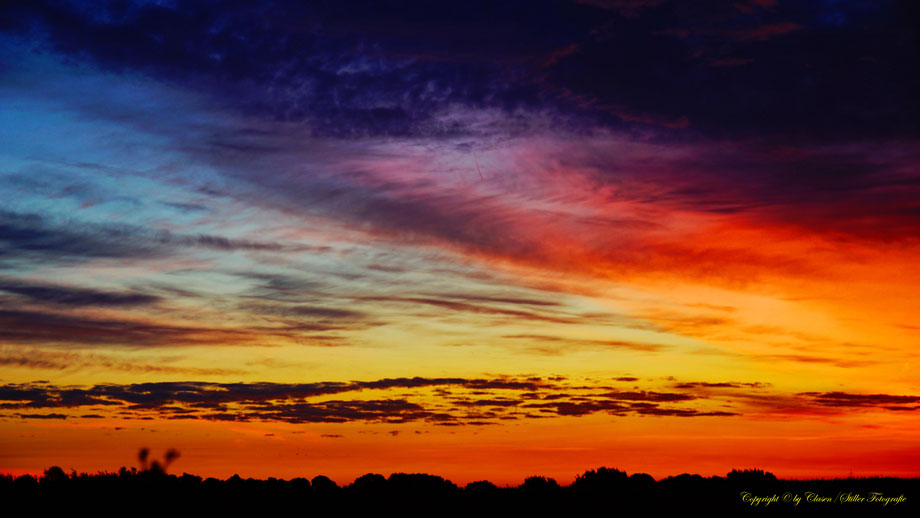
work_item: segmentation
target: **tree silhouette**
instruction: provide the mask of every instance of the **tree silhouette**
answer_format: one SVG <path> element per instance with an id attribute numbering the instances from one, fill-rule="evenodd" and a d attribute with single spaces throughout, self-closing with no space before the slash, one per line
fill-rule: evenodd
<path id="1" fill-rule="evenodd" d="M 314 490 L 321 493 L 331 493 L 336 491 L 340 489 L 338 485 L 333 481 L 329 478 L 323 475 L 318 475 L 311 480 L 311 485 Z"/>
<path id="2" fill-rule="evenodd" d="M 0 497 L 5 509 L 27 506 L 29 511 L 10 515 L 57 515 L 72 511 L 76 503 L 93 501 L 101 509 L 99 515 L 116 514 L 159 498 L 177 504 L 176 515 L 249 514 L 260 516 L 283 515 L 291 509 L 302 509 L 307 516 L 367 515 L 434 516 L 581 516 L 596 513 L 596 509 L 608 509 L 618 515 L 668 516 L 687 513 L 704 494 L 706 516 L 742 516 L 751 511 L 751 505 L 738 496 L 744 493 L 766 496 L 812 492 L 823 495 L 877 492 L 893 499 L 905 494 L 907 499 L 887 504 L 856 504 L 840 508 L 839 516 L 874 516 L 877 510 L 888 515 L 918 516 L 916 495 L 920 494 L 920 479 L 873 478 L 824 480 L 782 480 L 761 469 L 733 470 L 724 477 L 682 474 L 657 481 L 645 473 L 628 474 L 617 469 L 603 468 L 587 471 L 568 486 L 560 486 L 554 479 L 541 476 L 527 477 L 520 486 L 500 488 L 485 480 L 473 482 L 461 489 L 447 479 L 435 475 L 395 473 L 388 476 L 367 473 L 343 489 L 322 474 L 309 481 L 305 478 L 257 480 L 236 475 L 224 480 L 184 474 L 180 476 L 165 474 L 164 467 L 177 458 L 176 454 L 165 455 L 162 463 L 151 461 L 149 449 L 138 452 L 144 470 L 121 469 L 114 473 L 68 474 L 58 466 L 47 468 L 40 479 L 27 475 L 16 477 L 0 474 Z M 781 501 L 753 511 L 774 513 L 797 512 Z M 798 508 L 811 515 L 828 509 L 805 501 Z"/>
<path id="3" fill-rule="evenodd" d="M 559 488 L 559 484 L 554 479 L 541 476 L 533 476 L 526 478 L 520 488 L 529 491 L 539 492 L 555 490 Z"/>
<path id="4" fill-rule="evenodd" d="M 774 482 L 778 479 L 771 473 L 760 469 L 748 469 L 740 470 L 734 469 L 725 476 L 730 481 L 734 482 L 747 483 Z"/>
<path id="5" fill-rule="evenodd" d="M 620 487 L 625 487 L 628 478 L 627 473 L 616 469 L 602 467 L 595 470 L 590 470 L 581 475 L 577 476 L 573 483 L 573 487 L 584 490 L 591 490 L 610 489 Z"/>
<path id="6" fill-rule="evenodd" d="M 44 471 L 44 476 L 42 480 L 42 484 L 58 484 L 67 481 L 68 477 L 64 470 L 58 466 L 52 466 Z"/>
<path id="7" fill-rule="evenodd" d="M 356 479 L 348 488 L 350 490 L 376 494 L 383 494 L 387 486 L 387 479 L 381 474 L 368 473 Z"/>

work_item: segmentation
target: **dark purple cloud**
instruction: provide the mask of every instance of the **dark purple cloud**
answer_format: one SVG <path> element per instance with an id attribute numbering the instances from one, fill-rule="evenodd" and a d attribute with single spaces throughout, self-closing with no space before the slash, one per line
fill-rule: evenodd
<path id="1" fill-rule="evenodd" d="M 153 304 L 161 300 L 158 296 L 141 293 L 104 291 L 79 287 L 48 284 L 22 281 L 10 278 L 0 278 L 0 291 L 18 295 L 33 303 L 63 306 L 83 306 L 124 307 L 141 306 Z"/>
<path id="2" fill-rule="evenodd" d="M 759 382 L 691 382 L 675 384 L 678 389 L 694 392 L 611 391 L 599 386 L 574 385 L 564 380 L 517 377 L 479 378 L 390 378 L 371 381 L 321 382 L 297 384 L 277 383 L 162 382 L 131 384 L 102 384 L 90 387 L 61 387 L 40 383 L 8 384 L 0 387 L 0 408 L 18 415 L 43 416 L 22 411 L 45 409 L 92 409 L 95 413 L 119 410 L 122 417 L 251 421 L 260 420 L 299 423 L 338 423 L 358 421 L 394 423 L 421 422 L 447 426 L 494 424 L 507 420 L 608 414 L 618 416 L 727 417 L 747 414 L 825 416 L 856 409 L 900 412 L 920 409 L 919 396 L 836 392 L 788 394 L 769 390 L 770 384 Z M 402 388 L 401 397 L 343 398 L 346 393 L 356 397 L 368 390 L 383 391 Z M 448 387 L 460 392 L 443 392 Z M 750 388 L 761 389 L 756 392 L 745 392 Z M 723 395 L 717 389 L 729 389 Z"/>
<path id="3" fill-rule="evenodd" d="M 97 346 L 110 345 L 132 347 L 142 347 L 238 343 L 254 342 L 259 333 L 245 329 L 196 327 L 153 323 L 137 320 L 95 317 L 43 311 L 0 309 L 0 338 L 9 343 L 28 344 L 66 344 Z"/>
<path id="4" fill-rule="evenodd" d="M 772 385 L 768 383 L 754 382 L 684 382 L 674 385 L 674 388 L 681 389 L 704 388 L 765 388 Z"/>
<path id="5" fill-rule="evenodd" d="M 86 388 L 58 387 L 45 384 L 11 384 L 0 387 L 1 408 L 6 410 L 75 408 L 118 409 L 127 418 L 161 417 L 171 419 L 233 420 L 243 421 L 261 420 L 297 423 L 358 421 L 400 423 L 419 421 L 448 426 L 494 424 L 504 420 L 558 416 L 579 416 L 601 413 L 616 415 L 671 415 L 688 416 L 735 415 L 731 412 L 714 413 L 691 408 L 672 406 L 701 398 L 691 395 L 650 391 L 632 392 L 606 392 L 571 386 L 563 380 L 513 377 L 483 378 L 415 378 L 382 379 L 373 381 L 325 382 L 300 384 L 256 383 L 162 382 L 124 385 L 104 384 Z M 413 392 L 397 398 L 379 397 L 372 399 L 323 399 L 330 396 L 386 389 L 409 389 Z M 425 395 L 425 389 L 441 389 L 450 387 L 488 396 L 481 398 L 459 397 L 434 393 L 435 397 Z"/>
<path id="6" fill-rule="evenodd" d="M 920 396 L 912 396 L 881 394 L 856 394 L 841 392 L 836 392 L 818 393 L 811 392 L 799 394 L 813 398 L 814 402 L 821 405 L 835 407 L 882 407 L 890 409 L 909 410 L 915 410 L 920 408 Z"/>
<path id="7" fill-rule="evenodd" d="M 289 249 L 280 244 L 229 239 L 225 237 L 205 234 L 191 235 L 174 234 L 168 231 L 123 224 L 78 223 L 74 221 L 56 221 L 38 214 L 20 213 L 0 209 L 0 264 L 11 261 L 21 265 L 49 264 L 101 259 L 154 258 L 175 254 L 180 248 L 198 248 L 217 251 L 230 252 L 239 250 L 258 251 L 284 251 Z"/>
<path id="8" fill-rule="evenodd" d="M 52 413 L 50 414 L 16 414 L 23 419 L 60 419 L 62 420 L 67 418 L 65 414 Z"/>
<path id="9" fill-rule="evenodd" d="M 298 2 L 241 5 L 236 3 L 180 1 L 171 6 L 138 2 L 111 2 L 91 7 L 65 2 L 7 2 L 0 23 L 10 32 L 43 37 L 50 48 L 72 57 L 91 60 L 108 69 L 146 73 L 212 95 L 239 108 L 280 120 L 309 120 L 316 129 L 341 136 L 429 134 L 447 136 L 470 131 L 460 124 L 436 123 L 434 115 L 448 106 L 494 107 L 511 114 L 520 109 L 545 110 L 609 126 L 689 127 L 711 135 L 764 134 L 813 138 L 916 135 L 916 68 L 902 65 L 916 61 L 915 4 L 909 1 L 828 3 L 819 1 L 785 2 L 766 9 L 722 2 L 574 2 L 552 1 L 437 3 L 415 1 L 348 3 L 348 7 Z"/>

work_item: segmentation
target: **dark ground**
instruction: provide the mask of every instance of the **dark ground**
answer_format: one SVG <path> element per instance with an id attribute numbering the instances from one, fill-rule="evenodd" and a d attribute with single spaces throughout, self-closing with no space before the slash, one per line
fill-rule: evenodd
<path id="1" fill-rule="evenodd" d="M 214 516 L 219 514 L 261 516 L 398 516 L 655 516 L 700 514 L 706 516 L 767 515 L 838 516 L 920 516 L 920 479 L 878 478 L 857 478 L 826 480 L 780 480 L 760 470 L 731 471 L 725 478 L 683 474 L 656 481 L 647 474 L 627 474 L 619 470 L 602 468 L 584 473 L 570 486 L 559 486 L 554 480 L 535 476 L 516 487 L 498 487 L 484 480 L 460 487 L 441 477 L 423 474 L 364 475 L 343 488 L 326 477 L 256 480 L 235 476 L 225 480 L 188 475 L 170 475 L 154 468 L 143 471 L 123 469 L 116 473 L 79 474 L 52 467 L 41 477 L 0 475 L 0 499 L 11 516 L 46 516 L 67 514 L 118 515 Z"/>

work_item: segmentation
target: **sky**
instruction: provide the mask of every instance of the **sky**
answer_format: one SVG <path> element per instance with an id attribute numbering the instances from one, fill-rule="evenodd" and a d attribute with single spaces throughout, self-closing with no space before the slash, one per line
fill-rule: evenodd
<path id="1" fill-rule="evenodd" d="M 918 344 L 920 337 L 920 135 L 917 3 L 908 1 L 710 1 L 622 0 L 407 2 L 11 1 L 0 11 L 0 473 L 39 473 L 51 465 L 91 473 L 135 465 L 142 446 L 156 458 L 172 447 L 182 453 L 170 471 L 220 477 L 328 477 L 345 484 L 366 473 L 426 472 L 462 483 L 484 479 L 508 485 L 539 474 L 565 482 L 600 465 L 662 477 L 686 472 L 720 476 L 735 468 L 761 468 L 783 477 L 920 476 Z"/>

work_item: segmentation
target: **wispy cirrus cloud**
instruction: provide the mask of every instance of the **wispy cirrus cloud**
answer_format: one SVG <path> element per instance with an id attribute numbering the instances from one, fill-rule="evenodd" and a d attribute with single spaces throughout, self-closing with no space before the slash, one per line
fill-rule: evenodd
<path id="1" fill-rule="evenodd" d="M 46 283 L 24 281 L 10 278 L 0 278 L 0 291 L 6 292 L 22 297 L 31 303 L 75 307 L 86 306 L 109 307 L 129 307 L 151 305 L 161 300 L 159 296 L 136 292 L 117 292 L 70 286 L 57 285 Z"/>
<path id="2" fill-rule="evenodd" d="M 109 258 L 150 258 L 166 256 L 182 248 L 194 248 L 230 252 L 237 250 L 284 251 L 285 247 L 280 244 L 238 240 L 212 235 L 177 235 L 168 231 L 123 224 L 78 223 L 73 221 L 55 221 L 41 215 L 0 211 L 0 261 L 19 261 L 26 260 L 41 263 L 54 263 Z"/>
<path id="3" fill-rule="evenodd" d="M 0 366 L 57 371 L 83 372 L 96 370 L 103 371 L 128 372 L 150 374 L 204 376 L 224 376 L 245 374 L 246 370 L 238 369 L 216 368 L 174 365 L 170 362 L 158 362 L 151 359 L 142 360 L 125 358 L 103 354 L 56 350 L 43 350 L 32 347 L 10 346 L 0 347 Z"/>
<path id="4" fill-rule="evenodd" d="M 6 343 L 35 344 L 67 344 L 93 346 L 104 345 L 130 347 L 142 347 L 242 343 L 256 343 L 262 335 L 252 330 L 228 328 L 183 326 L 124 318 L 119 319 L 28 310 L 0 309 L 0 336 Z"/>
<path id="5" fill-rule="evenodd" d="M 816 404 L 833 407 L 877 407 L 892 410 L 920 410 L 920 396 L 913 396 L 882 394 L 857 394 L 842 392 L 827 392 L 823 393 L 809 392 L 800 395 L 812 397 Z"/>
<path id="6" fill-rule="evenodd" d="M 690 15 L 673 2 L 529 2 L 527 19 L 521 21 L 518 8 L 499 8 L 485 1 L 462 11 L 423 3 L 401 4 L 402 10 L 417 13 L 413 19 L 395 18 L 392 5 L 364 3 L 346 13 L 331 7 L 284 2 L 273 6 L 198 5 L 184 1 L 169 6 L 142 2 L 123 8 L 113 4 L 86 10 L 78 3 L 24 2 L 7 7 L 5 19 L 10 32 L 40 35 L 45 46 L 58 52 L 91 61 L 103 68 L 146 74 L 209 94 L 250 114 L 290 121 L 308 121 L 317 133 L 349 137 L 368 135 L 462 135 L 469 129 L 457 121 L 438 121 L 435 115 L 451 105 L 499 109 L 510 114 L 541 109 L 590 123 L 622 128 L 623 118 L 605 115 L 603 106 L 623 105 L 659 120 L 686 116 L 693 125 L 713 134 L 829 135 L 886 135 L 910 129 L 909 114 L 892 111 L 905 105 L 916 72 L 895 66 L 908 53 L 901 36 L 912 32 L 896 5 L 807 3 L 802 5 L 702 2 Z M 728 72 L 711 70 L 708 57 L 728 52 L 749 57 L 752 64 Z M 816 93 L 835 91 L 835 102 L 814 102 Z M 808 68 L 809 62 L 847 65 Z M 625 122 L 644 126 L 642 119 Z M 563 48 L 575 49 L 559 56 Z"/>

